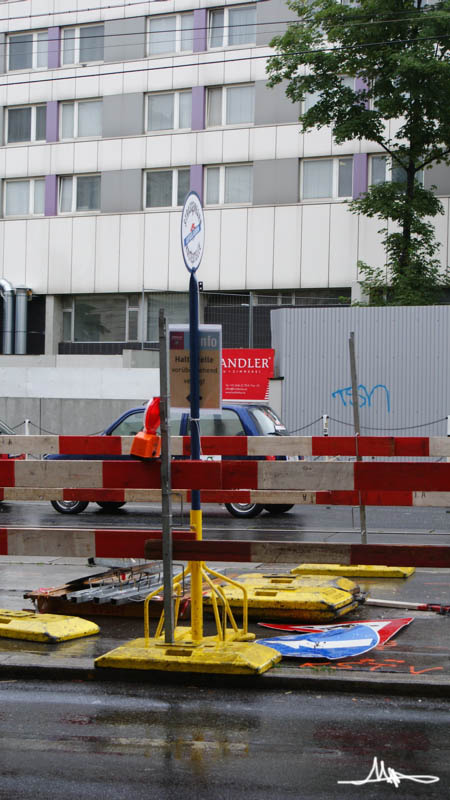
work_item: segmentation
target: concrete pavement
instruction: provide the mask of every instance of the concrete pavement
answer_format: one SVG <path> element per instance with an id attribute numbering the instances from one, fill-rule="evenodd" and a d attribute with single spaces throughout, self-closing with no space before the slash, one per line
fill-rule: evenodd
<path id="1" fill-rule="evenodd" d="M 328 661 L 309 662 L 301 659 L 284 659 L 270 671 L 258 677 L 188 676 L 189 683 L 244 685 L 254 690 L 274 688 L 293 689 L 303 688 L 357 692 L 401 693 L 450 697 L 450 615 L 439 615 L 433 612 L 370 607 L 364 605 L 341 620 L 348 621 L 413 616 L 414 622 L 383 647 L 378 647 L 361 656 L 332 662 Z M 94 618 L 102 630 L 98 636 L 51 645 L 1 638 L 0 643 L 0 679 L 23 678 L 97 680 L 130 680 L 156 682 L 177 681 L 186 682 L 187 674 L 94 669 L 94 659 L 125 642 L 143 635 L 143 619 L 98 616 Z M 0 608 L 33 610 L 32 601 L 23 599 L 24 592 L 43 587 L 58 586 L 69 580 L 100 571 L 98 566 L 90 567 L 83 558 L 1 557 Z M 354 579 L 373 597 L 423 603 L 450 604 L 450 583 L 447 570 L 419 569 L 410 579 Z M 250 623 L 250 629 L 260 638 L 279 634 Z M 281 572 L 280 565 L 275 567 L 265 564 L 257 569 L 262 572 Z M 231 569 L 233 573 L 239 572 L 239 565 L 213 565 Z M 205 619 L 205 633 L 212 633 L 211 621 Z M 241 571 L 249 569 L 246 563 Z"/>

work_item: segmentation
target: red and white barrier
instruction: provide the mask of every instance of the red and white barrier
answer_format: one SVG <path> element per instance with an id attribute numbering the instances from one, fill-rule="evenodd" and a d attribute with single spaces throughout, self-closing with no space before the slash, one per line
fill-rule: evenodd
<path id="1" fill-rule="evenodd" d="M 450 457 L 450 437 L 432 437 L 342 436 L 338 437 L 300 436 L 263 436 L 259 437 L 231 436 L 203 436 L 201 440 L 202 455 L 262 456 L 277 455 L 313 457 L 330 456 L 355 457 L 358 455 L 388 458 L 393 457 L 428 457 L 433 458 Z M 33 455 L 53 454 L 70 455 L 128 455 L 134 438 L 130 436 L 18 436 L 0 436 L 0 453 L 14 453 L 23 452 Z M 190 437 L 171 436 L 172 454 L 176 456 L 188 456 L 190 452 Z"/>
<path id="2" fill-rule="evenodd" d="M 150 540 L 161 540 L 161 531 L 153 530 L 85 529 L 53 528 L 0 528 L 0 556 L 49 556 L 56 556 L 90 558 L 136 558 L 143 559 L 145 555 L 145 544 Z M 188 530 L 172 530 L 172 542 L 195 539 L 195 532 Z"/>

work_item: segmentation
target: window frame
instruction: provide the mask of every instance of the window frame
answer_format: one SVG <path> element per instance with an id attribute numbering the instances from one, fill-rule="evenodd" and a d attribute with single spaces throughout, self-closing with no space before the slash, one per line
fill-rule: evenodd
<path id="1" fill-rule="evenodd" d="M 101 173 L 97 172 L 91 172 L 93 173 L 66 174 L 58 175 L 58 216 L 68 216 L 76 214 L 98 214 L 101 210 Z M 77 193 L 78 179 L 87 177 L 99 177 L 99 207 L 95 209 L 81 210 L 77 210 Z M 71 209 L 67 211 L 62 211 L 61 206 L 63 179 L 72 179 L 72 188 Z"/>
<path id="2" fill-rule="evenodd" d="M 242 3 L 244 4 L 226 6 L 208 9 L 207 32 L 207 50 L 217 51 L 218 50 L 228 48 L 236 48 L 254 46 L 256 45 L 256 3 Z M 254 40 L 240 43 L 229 43 L 229 38 L 230 26 L 229 19 L 230 11 L 234 11 L 245 8 L 249 8 L 251 7 L 255 9 L 255 33 Z M 223 11 L 224 15 L 223 28 L 223 34 L 222 43 L 219 45 L 211 45 L 211 34 L 213 29 L 211 22 L 213 12 Z"/>
<path id="3" fill-rule="evenodd" d="M 185 171 L 190 172 L 190 167 L 186 167 L 180 166 L 181 167 L 155 168 L 144 170 L 143 193 L 143 207 L 144 211 L 149 211 L 157 209 L 182 208 L 182 204 L 178 204 L 178 177 L 180 171 Z M 168 206 L 164 205 L 147 206 L 147 183 L 149 174 L 161 173 L 170 172 L 172 173 L 172 204 Z"/>
<path id="4" fill-rule="evenodd" d="M 3 219 L 33 217 L 45 217 L 45 176 L 32 176 L 34 177 L 7 178 L 3 180 Z M 7 186 L 13 183 L 17 183 L 19 182 L 26 182 L 29 184 L 28 203 L 28 212 L 21 214 L 7 214 L 6 205 L 6 200 Z M 44 206 L 43 211 L 35 212 L 34 208 L 35 202 L 35 184 L 41 181 L 44 185 Z"/>
<path id="5" fill-rule="evenodd" d="M 48 69 L 48 28 L 42 28 L 44 29 L 19 31 L 13 32 L 7 34 L 6 72 L 12 72 L 46 70 Z M 19 36 L 27 36 L 32 35 L 31 50 L 31 66 L 25 67 L 20 67 L 16 69 L 11 69 L 10 65 L 11 47 L 11 40 Z M 46 34 L 47 47 L 46 52 L 46 65 L 37 65 L 38 57 L 38 53 L 39 35 Z"/>
<path id="6" fill-rule="evenodd" d="M 394 161 L 391 155 L 380 153 L 371 153 L 369 156 L 368 183 L 369 187 L 373 185 L 380 185 L 383 183 L 391 182 L 393 181 L 392 177 L 394 165 Z M 376 184 L 372 183 L 373 169 L 373 160 L 376 158 L 382 158 L 385 162 L 385 180 L 381 181 Z M 420 185 L 424 186 L 424 170 L 422 170 L 418 173 L 416 173 L 415 179 Z"/>
<path id="7" fill-rule="evenodd" d="M 209 164 L 205 166 L 204 188 L 205 206 L 212 207 L 225 206 L 240 206 L 245 207 L 253 204 L 253 162 L 241 162 L 243 163 L 220 164 Z M 226 170 L 241 167 L 250 167 L 252 179 L 251 188 L 251 197 L 249 200 L 241 201 L 225 201 L 226 178 Z M 208 169 L 219 169 L 219 201 L 216 203 L 209 203 L 207 199 L 208 183 Z"/>
<path id="8" fill-rule="evenodd" d="M 67 296 L 63 296 L 61 313 L 62 317 L 62 341 L 74 344 L 99 344 L 106 343 L 99 340 L 75 340 L 75 301 L 77 297 L 82 297 L 86 299 L 91 296 L 97 298 L 100 296 L 106 296 L 103 292 L 98 295 L 90 295 L 92 294 Z M 131 342 L 140 342 L 139 335 L 141 315 L 141 303 L 138 295 L 132 294 L 125 297 L 126 302 L 125 307 L 125 337 L 124 341 L 118 341 L 106 342 L 109 344 L 121 344 Z M 130 311 L 137 311 L 137 338 L 129 338 L 130 326 Z M 70 339 L 64 338 L 64 315 L 69 316 L 68 326 L 70 329 Z M 137 303 L 131 303 L 131 299 L 136 297 Z"/>
<path id="9" fill-rule="evenodd" d="M 242 122 L 227 122 L 227 98 L 229 89 L 246 88 L 252 88 L 255 90 L 255 82 L 244 82 L 246 83 L 238 84 L 220 85 L 207 87 L 206 94 L 206 129 L 217 129 L 225 127 L 230 127 L 243 128 L 254 125 L 255 111 L 255 92 L 253 94 L 253 120 Z M 221 120 L 220 124 L 216 125 L 209 124 L 209 99 L 211 91 L 221 89 Z"/>
<path id="10" fill-rule="evenodd" d="M 145 98 L 145 133 L 151 135 L 162 133 L 166 133 L 168 131 L 192 131 L 192 89 L 181 89 L 179 90 L 175 90 L 151 92 L 146 93 Z M 149 128 L 149 118 L 150 98 L 157 96 L 166 96 L 170 94 L 173 98 L 173 128 L 157 129 L 153 129 Z M 179 123 L 180 117 L 180 96 L 183 94 L 191 94 L 191 122 L 190 127 L 180 127 Z"/>
<path id="11" fill-rule="evenodd" d="M 178 53 L 194 53 L 194 15 L 193 11 L 182 11 L 166 14 L 156 14 L 148 16 L 146 27 L 146 57 L 155 58 L 169 54 Z M 155 53 L 151 51 L 150 47 L 151 33 L 151 21 L 155 19 L 164 19 L 175 20 L 175 49 L 170 49 Z M 182 49 L 181 45 L 182 37 L 182 24 L 181 17 L 192 16 L 192 49 Z M 171 31 L 172 27 L 167 29 Z"/>
<path id="12" fill-rule="evenodd" d="M 10 146 L 24 145 L 31 142 L 46 142 L 46 133 L 44 139 L 36 139 L 36 132 L 37 108 L 44 108 L 46 112 L 46 103 L 28 104 L 30 103 L 5 107 L 6 114 L 5 117 L 4 144 Z M 23 109 L 31 109 L 30 137 L 29 139 L 13 142 L 9 142 L 9 115 L 10 111 L 20 110 Z"/>
<path id="13" fill-rule="evenodd" d="M 349 199 L 353 199 L 353 155 L 343 155 L 341 156 L 332 156 L 305 158 L 300 159 L 300 165 L 299 186 L 300 190 L 299 195 L 301 203 L 310 204 L 336 202 L 344 202 Z M 324 197 L 304 197 L 304 177 L 305 171 L 304 169 L 305 163 L 320 162 L 326 161 L 332 161 L 332 173 L 331 180 L 332 192 L 330 196 Z M 339 195 L 339 163 L 342 159 L 351 162 L 352 170 L 352 190 L 351 194 Z"/>
<path id="14" fill-rule="evenodd" d="M 90 140 L 94 140 L 102 138 L 102 133 L 86 136 L 79 136 L 78 132 L 79 126 L 79 108 L 80 104 L 85 104 L 99 102 L 102 104 L 102 112 L 103 110 L 103 98 L 99 97 L 100 98 L 95 98 L 59 101 L 59 129 L 60 133 L 59 137 L 60 141 L 70 141 L 75 139 Z M 63 137 L 63 106 L 74 105 L 73 135 L 70 137 Z"/>
<path id="15" fill-rule="evenodd" d="M 71 66 L 83 64 L 100 64 L 105 62 L 105 29 L 104 21 L 97 23 L 87 23 L 79 25 L 69 25 L 61 28 L 61 67 L 71 68 Z M 103 42 L 103 59 L 80 60 L 80 30 L 87 27 L 91 28 L 95 27 L 99 28 L 103 28 L 103 32 L 102 36 Z M 74 44 L 73 46 L 74 52 L 74 60 L 71 62 L 64 62 L 64 33 L 69 30 L 75 30 Z"/>

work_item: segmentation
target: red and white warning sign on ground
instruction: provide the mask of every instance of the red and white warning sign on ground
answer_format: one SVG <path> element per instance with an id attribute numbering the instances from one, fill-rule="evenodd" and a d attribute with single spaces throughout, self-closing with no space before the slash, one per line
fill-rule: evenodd
<path id="1" fill-rule="evenodd" d="M 274 349 L 246 349 L 222 349 L 222 395 L 224 400 L 249 401 L 268 401 L 269 379 L 273 377 L 274 365 Z"/>

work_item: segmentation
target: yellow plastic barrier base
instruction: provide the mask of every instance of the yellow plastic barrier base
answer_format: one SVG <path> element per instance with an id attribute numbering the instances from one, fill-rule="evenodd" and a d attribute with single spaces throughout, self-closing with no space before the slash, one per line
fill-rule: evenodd
<path id="1" fill-rule="evenodd" d="M 49 643 L 55 643 L 88 636 L 99 633 L 100 629 L 95 623 L 73 616 L 46 614 L 37 614 L 33 612 L 0 609 L 0 637 Z"/>
<path id="2" fill-rule="evenodd" d="M 405 567 L 374 565 L 357 565 L 349 566 L 333 564 L 313 564 L 303 563 L 291 570 L 291 574 L 296 575 L 308 574 L 309 575 L 334 575 L 355 577 L 376 578 L 406 578 L 411 576 L 415 571 L 415 567 Z"/>
<path id="3" fill-rule="evenodd" d="M 248 598 L 248 614 L 263 619 L 287 619 L 292 618 L 307 622 L 319 622 L 332 621 L 359 607 L 355 595 L 360 591 L 356 584 L 343 577 L 326 576 L 322 577 L 306 576 L 294 577 L 281 575 L 265 576 L 258 573 L 239 575 L 235 580 L 246 587 Z M 238 607 L 242 596 L 233 586 L 226 585 L 221 588 L 231 608 Z M 209 592 L 204 598 L 205 605 L 211 604 L 211 595 Z"/>
<path id="4" fill-rule="evenodd" d="M 129 642 L 96 659 L 95 666 L 101 668 L 109 668 L 199 673 L 247 675 L 263 673 L 280 661 L 281 655 L 275 650 L 264 645 L 235 640 L 219 641 L 217 636 L 204 637 L 200 645 L 194 645 L 189 638 L 190 629 L 185 628 L 184 638 L 176 638 L 175 644 L 165 644 L 163 638 L 140 638 Z M 254 638 L 253 633 L 247 636 Z M 176 635 L 180 635 L 179 628 Z"/>

